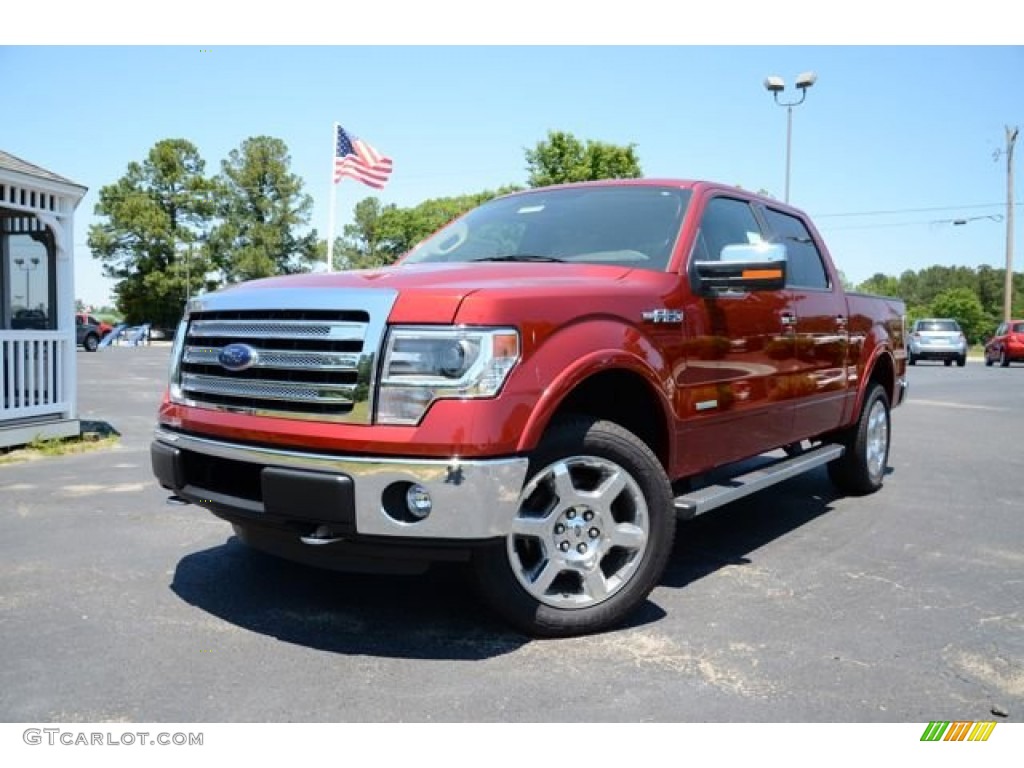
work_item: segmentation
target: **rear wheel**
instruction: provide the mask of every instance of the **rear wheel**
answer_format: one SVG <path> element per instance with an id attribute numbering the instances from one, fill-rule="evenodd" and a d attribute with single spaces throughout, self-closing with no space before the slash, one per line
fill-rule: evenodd
<path id="1" fill-rule="evenodd" d="M 1001 367 L 1008 367 L 1010 362 L 1009 358 L 1007 355 L 1005 348 L 1000 350 L 999 362 Z"/>
<path id="2" fill-rule="evenodd" d="M 535 453 L 507 537 L 479 550 L 473 559 L 480 590 L 493 609 L 512 625 L 529 635 L 553 637 L 579 635 L 606 629 L 621 622 L 644 601 L 662 576 L 673 544 L 675 519 L 670 483 L 656 456 L 640 439 L 615 423 L 579 417 L 555 423 Z"/>
<path id="3" fill-rule="evenodd" d="M 864 401 L 861 413 L 857 423 L 842 434 L 840 440 L 846 450 L 843 457 L 828 464 L 829 475 L 833 482 L 841 491 L 854 495 L 863 495 L 874 492 L 881 487 L 887 463 L 890 444 L 890 409 L 889 400 L 883 387 L 877 383 L 872 385 Z"/>
<path id="4" fill-rule="evenodd" d="M 947 367 L 953 366 L 952 365 L 954 360 L 950 359 L 946 359 L 943 364 Z"/>
<path id="5" fill-rule="evenodd" d="M 966 363 L 966 355 L 965 355 L 958 357 L 956 362 L 958 367 L 965 367 Z"/>
<path id="6" fill-rule="evenodd" d="M 912 354 L 914 353 L 909 353 L 908 356 L 908 364 L 912 366 L 916 365 L 916 357 Z"/>

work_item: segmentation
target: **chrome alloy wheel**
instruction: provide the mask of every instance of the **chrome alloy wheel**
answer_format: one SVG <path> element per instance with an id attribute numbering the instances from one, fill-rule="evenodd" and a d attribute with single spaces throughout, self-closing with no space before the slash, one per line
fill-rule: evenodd
<path id="1" fill-rule="evenodd" d="M 642 561 L 648 544 L 650 519 L 645 499 L 640 487 L 627 470 L 608 459 L 592 456 L 573 456 L 552 463 L 537 473 L 522 491 L 518 512 L 506 541 L 509 560 L 517 580 L 535 600 L 557 608 L 587 608 L 607 600 L 629 583 Z"/>
<path id="2" fill-rule="evenodd" d="M 889 443 L 889 423 L 886 406 L 881 400 L 876 400 L 872 405 L 868 417 L 866 435 L 865 456 L 868 473 L 876 481 L 880 479 L 885 469 Z"/>

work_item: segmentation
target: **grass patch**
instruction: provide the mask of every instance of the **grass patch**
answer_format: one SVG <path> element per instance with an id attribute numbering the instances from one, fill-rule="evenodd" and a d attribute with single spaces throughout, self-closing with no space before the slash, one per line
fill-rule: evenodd
<path id="1" fill-rule="evenodd" d="M 47 457 L 68 455 L 108 449 L 116 445 L 120 439 L 120 434 L 108 424 L 104 422 L 96 422 L 82 421 L 80 435 L 64 438 L 36 438 L 25 446 L 0 449 L 0 465 L 36 460 Z"/>

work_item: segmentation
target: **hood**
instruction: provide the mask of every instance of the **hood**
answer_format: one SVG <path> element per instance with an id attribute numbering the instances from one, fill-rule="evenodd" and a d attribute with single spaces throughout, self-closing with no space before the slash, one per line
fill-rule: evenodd
<path id="1" fill-rule="evenodd" d="M 389 318 L 392 323 L 453 323 L 463 299 L 479 291 L 527 294 L 554 289 L 570 295 L 583 295 L 607 288 L 610 284 L 621 280 L 633 270 L 624 267 L 586 264 L 485 262 L 481 263 L 431 263 L 329 273 L 319 273 L 285 276 L 255 280 L 227 288 L 220 293 L 238 295 L 242 293 L 310 288 L 347 290 L 360 289 L 388 289 L 399 293 Z"/>

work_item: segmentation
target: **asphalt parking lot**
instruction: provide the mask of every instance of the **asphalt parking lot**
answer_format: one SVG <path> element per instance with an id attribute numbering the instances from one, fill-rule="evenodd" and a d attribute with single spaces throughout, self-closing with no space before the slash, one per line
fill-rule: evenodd
<path id="1" fill-rule="evenodd" d="M 935 720 L 1024 721 L 1024 508 L 1021 498 L 1024 366 L 988 368 L 973 360 L 964 369 L 922 364 L 910 369 L 911 401 L 894 412 L 891 471 L 881 492 L 867 498 L 837 498 L 823 470 L 808 474 L 681 527 L 669 571 L 632 624 L 617 631 L 580 639 L 532 641 L 509 631 L 483 608 L 463 571 L 451 565 L 418 577 L 356 576 L 308 569 L 249 551 L 234 538 L 229 526 L 198 507 L 170 507 L 150 475 L 148 445 L 165 373 L 168 347 L 111 349 L 79 354 L 81 418 L 111 423 L 123 436 L 116 449 L 0 466 L 0 639 L 6 659 L 0 671 L 0 718 L 8 722 L 400 722 L 421 721 L 638 722 L 926 722 Z"/>

